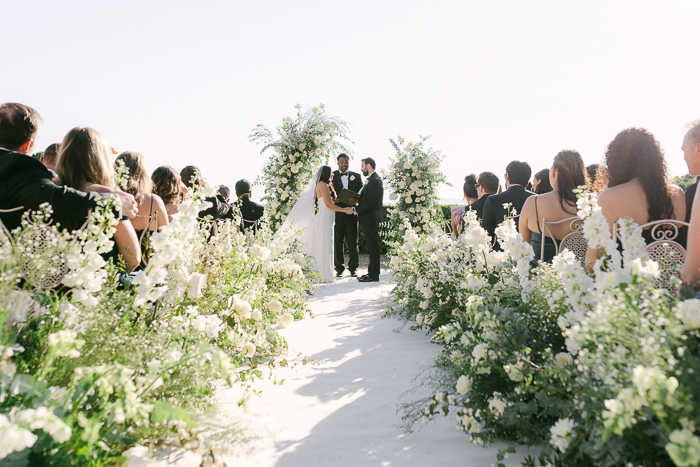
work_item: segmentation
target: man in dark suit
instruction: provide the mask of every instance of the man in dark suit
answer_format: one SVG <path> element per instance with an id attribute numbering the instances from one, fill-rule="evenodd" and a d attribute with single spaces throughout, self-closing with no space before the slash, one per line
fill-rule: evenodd
<path id="1" fill-rule="evenodd" d="M 508 213 L 508 209 L 504 208 L 504 204 L 511 203 L 510 214 L 513 215 L 513 210 L 518 216 L 527 198 L 535 194 L 525 189 L 531 175 L 531 168 L 527 162 L 513 161 L 507 165 L 505 181 L 506 191 L 489 196 L 485 202 L 483 215 L 481 225 L 495 241 L 495 230 L 497 226 L 503 222 Z M 500 249 L 496 241 L 495 248 Z M 516 221 L 516 228 L 518 224 Z"/>
<path id="2" fill-rule="evenodd" d="M 369 259 L 368 274 L 364 275 L 357 280 L 361 282 L 378 282 L 380 273 L 380 239 L 378 229 L 380 223 L 384 221 L 383 204 L 383 182 L 381 178 L 375 171 L 376 167 L 376 163 L 373 158 L 369 157 L 362 160 L 362 173 L 368 179 L 360 195 L 357 206 L 354 209 L 358 216 L 360 225 L 362 225 L 366 240 L 369 254 Z"/>
<path id="3" fill-rule="evenodd" d="M 335 212 L 334 237 L 334 265 L 336 272 L 336 277 L 341 277 L 345 269 L 344 260 L 344 244 L 346 240 L 349 254 L 349 259 L 347 267 L 352 277 L 356 277 L 356 271 L 359 265 L 358 234 L 358 217 L 354 214 L 347 214 L 343 212 Z M 349 157 L 345 154 L 340 154 L 337 158 L 339 170 L 334 171 L 332 182 L 335 190 L 338 196 L 343 189 L 347 189 L 357 193 L 361 192 L 363 185 L 360 174 L 348 170 L 349 166 Z M 340 207 L 344 208 L 349 206 L 337 200 L 335 204 Z"/>
<path id="4" fill-rule="evenodd" d="M 243 179 L 236 183 L 235 188 L 238 199 L 237 204 L 240 210 L 242 219 L 241 228 L 242 230 L 246 230 L 252 227 L 255 235 L 257 233 L 258 225 L 258 221 L 264 216 L 264 206 L 251 200 L 252 192 L 250 181 Z"/>
<path id="5" fill-rule="evenodd" d="M 202 211 L 198 214 L 198 218 L 201 219 L 207 216 L 211 216 L 212 220 L 225 219 L 233 219 L 234 211 L 232 206 L 226 202 L 224 198 L 219 194 L 214 196 L 205 198 L 205 201 L 211 202 L 212 206 Z M 195 166 L 192 165 L 184 167 L 180 173 L 182 182 L 183 182 L 189 190 L 193 185 L 193 180 L 198 180 L 198 183 L 203 183 L 203 180 L 200 169 Z"/>
<path id="6" fill-rule="evenodd" d="M 0 221 L 11 230 L 21 225 L 22 214 L 28 210 L 36 211 L 44 203 L 49 203 L 53 210 L 52 219 L 63 227 L 73 230 L 80 228 L 87 218 L 89 211 L 97 206 L 97 201 L 114 196 L 120 199 L 122 207 L 114 212 L 118 219 L 123 216 L 134 217 L 138 211 L 138 205 L 132 195 L 119 191 L 111 193 L 86 193 L 68 187 L 56 185 L 53 180 L 54 174 L 39 161 L 32 158 L 37 138 L 38 129 L 41 118 L 35 110 L 22 104 L 14 103 L 7 103 L 0 106 L 0 209 L 12 212 L 0 212 Z"/>
<path id="7" fill-rule="evenodd" d="M 484 206 L 490 195 L 498 193 L 499 179 L 493 172 L 484 172 L 479 175 L 476 188 L 477 188 L 478 199 L 467 208 L 474 211 L 475 211 L 478 219 L 480 220 L 483 218 Z"/>

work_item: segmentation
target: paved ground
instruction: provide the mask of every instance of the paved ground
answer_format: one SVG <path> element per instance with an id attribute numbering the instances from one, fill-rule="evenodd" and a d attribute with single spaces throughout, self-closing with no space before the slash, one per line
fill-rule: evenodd
<path id="1" fill-rule="evenodd" d="M 497 447 L 485 448 L 469 444 L 467 436 L 455 430 L 454 419 L 440 419 L 411 434 L 403 432 L 397 408 L 399 396 L 414 385 L 413 380 L 423 366 L 429 365 L 440 350 L 424 333 L 410 331 L 394 332 L 397 321 L 379 319 L 378 298 L 390 290 L 386 275 L 382 275 L 380 283 L 361 284 L 349 276 L 319 288 L 310 300 L 310 306 L 317 317 L 296 322 L 282 332 L 294 353 L 300 353 L 323 363 L 278 370 L 277 377 L 286 379 L 281 387 L 268 380 L 257 381 L 253 386 L 262 391 L 262 397 L 253 397 L 245 410 L 236 405 L 243 393 L 239 388 L 219 390 L 215 406 L 202 420 L 217 428 L 219 441 L 225 441 L 230 448 L 226 461 L 229 466 L 274 466 L 283 467 L 316 466 L 489 466 L 495 463 Z M 519 454 L 505 461 L 508 466 L 518 466 L 527 450 L 519 448 Z M 177 465 L 197 465 L 184 460 Z"/>

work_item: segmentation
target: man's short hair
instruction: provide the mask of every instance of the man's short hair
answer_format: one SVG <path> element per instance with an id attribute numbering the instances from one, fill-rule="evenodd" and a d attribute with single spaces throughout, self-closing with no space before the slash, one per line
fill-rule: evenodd
<path id="1" fill-rule="evenodd" d="M 37 133 L 41 118 L 37 111 L 30 107 L 19 103 L 5 103 L 0 106 L 0 146 L 10 150 L 16 150 L 29 140 L 33 139 Z"/>
<path id="2" fill-rule="evenodd" d="M 57 157 L 60 150 L 60 143 L 53 143 L 45 149 L 43 157 L 43 161 L 48 164 L 53 164 L 56 160 Z"/>
<path id="3" fill-rule="evenodd" d="M 341 158 L 344 158 L 348 160 L 349 162 L 349 156 L 347 154 L 343 153 L 339 154 L 337 157 L 338 162 Z"/>
<path id="4" fill-rule="evenodd" d="M 217 190 L 220 195 L 225 199 L 229 199 L 230 195 L 230 190 L 227 186 L 223 185 L 220 185 Z"/>
<path id="5" fill-rule="evenodd" d="M 189 165 L 182 169 L 180 174 L 182 182 L 184 183 L 187 188 L 192 188 L 192 183 L 191 181 L 194 176 L 196 176 L 201 179 L 201 172 L 197 166 Z"/>
<path id="6" fill-rule="evenodd" d="M 482 172 L 478 178 L 478 185 L 484 188 L 485 193 L 489 194 L 493 194 L 497 193 L 499 186 L 499 178 L 494 173 L 490 172 Z"/>
<path id="7" fill-rule="evenodd" d="M 245 179 L 242 179 L 237 182 L 235 186 L 236 193 L 237 197 L 241 197 L 242 195 L 250 193 L 251 189 L 251 185 L 249 181 Z"/>
<path id="8" fill-rule="evenodd" d="M 694 146 L 700 143 L 700 119 L 693 122 L 689 125 L 689 129 L 686 134 L 685 138 Z"/>
<path id="9" fill-rule="evenodd" d="M 527 162 L 522 162 L 517 160 L 509 163 L 506 169 L 506 173 L 508 176 L 510 185 L 515 184 L 526 186 L 531 176 L 532 172 L 531 168 Z"/>
<path id="10" fill-rule="evenodd" d="M 362 163 L 363 161 L 365 164 L 369 165 L 374 169 L 372 170 L 376 170 L 376 164 L 375 160 L 371 157 L 367 157 L 367 158 L 362 159 Z"/>

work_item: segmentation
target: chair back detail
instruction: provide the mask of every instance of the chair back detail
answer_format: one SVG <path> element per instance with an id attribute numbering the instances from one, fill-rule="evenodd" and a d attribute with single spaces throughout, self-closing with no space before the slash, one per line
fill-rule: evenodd
<path id="1" fill-rule="evenodd" d="M 552 221 L 548 222 L 546 218 L 542 218 L 542 231 L 541 254 L 540 260 L 544 261 L 546 237 L 550 237 L 555 245 L 555 254 L 559 254 L 565 249 L 571 251 L 579 262 L 584 266 L 588 245 L 583 233 L 583 221 L 577 215 L 557 221 Z M 549 226 L 554 225 L 565 224 L 569 222 L 570 233 L 558 241 L 553 236 Z"/>
<path id="2" fill-rule="evenodd" d="M 652 242 L 645 247 L 650 259 L 657 262 L 659 266 L 660 274 L 659 278 L 654 281 L 654 286 L 658 288 L 665 287 L 670 290 L 674 288 L 669 282 L 672 277 L 680 278 L 681 274 L 681 269 L 686 257 L 686 250 L 678 241 L 681 228 L 691 226 L 687 222 L 671 219 L 664 219 L 647 223 L 639 226 L 642 230 L 650 230 Z M 619 238 L 619 225 L 616 221 L 613 226 L 613 239 L 617 242 Z"/>
<path id="3" fill-rule="evenodd" d="M 137 215 L 134 217 L 148 219 L 148 222 L 139 239 L 139 243 L 142 248 L 142 255 L 141 262 L 144 268 L 147 266 L 150 258 L 150 236 L 153 232 L 157 232 L 159 227 L 158 218 L 159 211 L 155 210 L 152 215 Z"/>

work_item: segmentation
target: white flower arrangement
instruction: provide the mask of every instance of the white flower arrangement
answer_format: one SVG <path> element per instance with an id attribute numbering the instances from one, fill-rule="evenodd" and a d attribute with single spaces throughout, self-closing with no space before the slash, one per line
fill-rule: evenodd
<path id="1" fill-rule="evenodd" d="M 249 140 L 263 145 L 261 153 L 272 147 L 275 151 L 263 169 L 263 174 L 258 178 L 257 183 L 265 186 L 265 195 L 262 199 L 268 203 L 265 213 L 272 229 L 275 230 L 282 224 L 304 187 L 320 165 L 327 164 L 330 155 L 341 152 L 351 155 L 350 142 L 348 135 L 348 124 L 339 118 L 327 115 L 323 103 L 303 113 L 301 105 L 297 104 L 297 117 L 285 117 L 282 125 L 276 128 L 277 137 L 273 136 L 272 132 L 263 125 L 259 125 L 252 130 Z"/>

